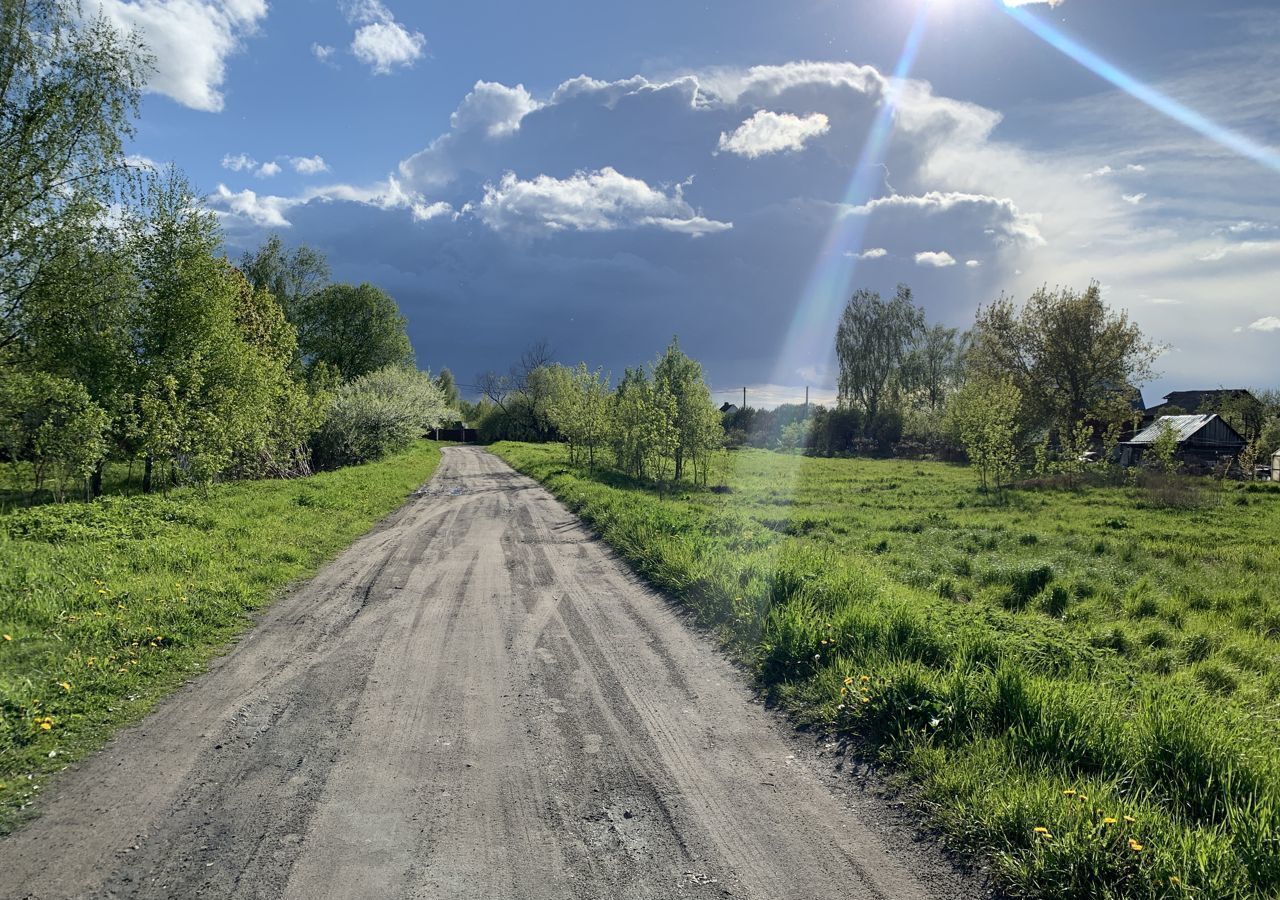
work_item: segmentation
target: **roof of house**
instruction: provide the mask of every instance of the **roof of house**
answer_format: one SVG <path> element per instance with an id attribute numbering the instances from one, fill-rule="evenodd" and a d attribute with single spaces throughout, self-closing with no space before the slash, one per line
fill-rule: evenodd
<path id="1" fill-rule="evenodd" d="M 1167 405 L 1173 405 L 1188 411 L 1195 411 L 1200 409 L 1207 403 L 1243 396 L 1251 396 L 1248 390 L 1242 388 L 1230 389 L 1210 389 L 1175 391 L 1164 396 L 1164 402 L 1151 408 L 1155 410 Z"/>
<path id="2" fill-rule="evenodd" d="M 1177 443 L 1182 443 L 1188 440 L 1204 429 L 1211 423 L 1216 420 L 1242 443 L 1244 442 L 1231 426 L 1216 414 L 1196 414 L 1188 415 L 1162 416 L 1125 443 L 1129 445 L 1149 445 L 1154 443 L 1166 427 L 1172 430 Z"/>

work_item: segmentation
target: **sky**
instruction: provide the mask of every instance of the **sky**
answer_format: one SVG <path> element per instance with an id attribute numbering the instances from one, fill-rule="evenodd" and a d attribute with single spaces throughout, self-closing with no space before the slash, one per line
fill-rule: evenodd
<path id="1" fill-rule="evenodd" d="M 723 0 L 605 4 L 581 0 L 429 2 L 398 0 L 99 0 L 107 17 L 139 32 L 155 59 L 131 153 L 183 169 L 221 219 L 232 260 L 272 234 L 325 252 L 336 280 L 376 283 L 398 300 L 422 368 L 450 368 L 464 386 L 485 369 L 505 370 L 532 341 L 546 339 L 561 362 L 600 366 L 614 374 L 653 359 L 673 336 L 704 365 L 717 400 L 747 397 L 754 406 L 834 394 L 834 331 L 843 303 L 859 287 L 890 294 L 905 282 L 932 322 L 968 328 L 978 307 L 1005 294 L 1021 301 L 1040 285 L 1084 288 L 1092 281 L 1164 348 L 1147 402 L 1175 389 L 1280 385 L 1280 80 L 1280 4 L 1183 0 Z"/>

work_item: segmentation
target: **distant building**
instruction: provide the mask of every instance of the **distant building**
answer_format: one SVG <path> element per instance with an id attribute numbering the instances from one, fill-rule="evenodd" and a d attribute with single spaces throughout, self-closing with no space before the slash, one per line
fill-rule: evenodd
<path id="1" fill-rule="evenodd" d="M 720 408 L 720 412 L 723 414 L 731 414 L 736 413 L 740 408 L 736 405 L 726 401 Z"/>
<path id="2" fill-rule="evenodd" d="M 1172 392 L 1164 397 L 1164 402 L 1146 410 L 1144 419 L 1149 422 L 1171 413 L 1185 414 L 1216 411 L 1225 404 L 1243 399 L 1257 402 L 1247 389 L 1213 389 L 1211 390 L 1192 390 Z"/>
<path id="3" fill-rule="evenodd" d="M 1120 461 L 1122 465 L 1138 465 L 1166 427 L 1173 432 L 1177 445 L 1177 456 L 1183 463 L 1195 468 L 1214 468 L 1237 457 L 1247 443 L 1241 435 L 1217 414 L 1161 416 L 1129 440 L 1121 443 Z"/>

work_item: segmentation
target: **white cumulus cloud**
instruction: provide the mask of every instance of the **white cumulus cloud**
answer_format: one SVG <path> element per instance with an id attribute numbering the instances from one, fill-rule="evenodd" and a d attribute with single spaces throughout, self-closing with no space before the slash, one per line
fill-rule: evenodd
<path id="1" fill-rule="evenodd" d="M 965 266 L 972 269 L 981 267 L 982 264 L 980 260 L 974 259 L 970 259 L 965 262 Z"/>
<path id="2" fill-rule="evenodd" d="M 1122 199 L 1127 203 L 1134 205 L 1138 205 L 1147 197 L 1147 193 L 1136 193 L 1132 194 L 1123 194 Z"/>
<path id="3" fill-rule="evenodd" d="M 956 264 L 956 260 L 948 253 L 944 251 L 926 251 L 915 254 L 915 261 L 917 265 L 928 267 L 940 268 L 952 266 Z"/>
<path id="4" fill-rule="evenodd" d="M 213 112 L 221 111 L 225 101 L 222 91 L 228 58 L 241 48 L 244 38 L 254 34 L 267 13 L 267 0 L 168 0 L 98 0 L 97 5 L 110 22 L 123 31 L 137 31 L 154 58 L 155 66 L 146 86 L 148 91 L 165 95 L 190 108 Z"/>
<path id="5" fill-rule="evenodd" d="M 423 56 L 426 40 L 423 33 L 406 29 L 380 0 L 358 0 L 347 5 L 348 20 L 358 26 L 349 49 L 359 61 L 369 66 L 375 74 L 390 74 L 394 68 L 410 66 Z"/>
<path id="6" fill-rule="evenodd" d="M 259 177 L 272 177 L 281 171 L 281 167 L 277 162 L 269 161 L 261 165 L 255 173 Z"/>
<path id="7" fill-rule="evenodd" d="M 856 254 L 856 258 L 863 260 L 884 258 L 888 253 L 887 249 L 880 247 L 866 249 L 860 253 Z"/>
<path id="8" fill-rule="evenodd" d="M 830 124 L 827 116 L 819 112 L 801 116 L 764 110 L 759 110 L 730 133 L 721 132 L 717 149 L 753 159 L 765 155 L 788 151 L 802 151 L 807 141 L 830 132 Z"/>
<path id="9" fill-rule="evenodd" d="M 483 128 L 488 136 L 497 137 L 513 133 L 518 129 L 523 118 L 541 106 L 520 83 L 513 88 L 496 82 L 478 81 L 450 117 L 451 127 L 457 130 Z"/>
<path id="10" fill-rule="evenodd" d="M 651 227 L 697 236 L 731 229 L 731 223 L 710 220 L 698 214 L 683 198 L 681 185 L 668 192 L 653 188 L 641 179 L 627 177 L 609 166 L 595 171 L 580 171 L 565 180 L 543 174 L 525 181 L 508 171 L 497 184 L 486 184 L 483 199 L 469 209 L 496 231 L 536 236 L 563 231 L 586 232 Z"/>
<path id="11" fill-rule="evenodd" d="M 1248 330 L 1263 332 L 1269 332 L 1280 331 L 1280 317 L 1274 316 L 1267 316 L 1258 319 L 1247 326 Z"/>
<path id="12" fill-rule="evenodd" d="M 325 45 L 316 42 L 311 44 L 311 52 L 320 62 L 325 63 L 329 62 L 336 50 L 335 46 Z"/>
<path id="13" fill-rule="evenodd" d="M 1033 216 L 1023 214 L 1010 199 L 972 193 L 932 191 L 922 195 L 893 194 L 871 200 L 849 210 L 852 214 L 865 215 L 904 214 L 934 216 L 965 216 L 984 226 L 986 231 L 1003 242 L 1039 247 L 1045 243 Z"/>
<path id="14" fill-rule="evenodd" d="M 297 173 L 305 175 L 313 175 L 322 173 L 328 171 L 329 167 L 323 158 L 319 155 L 309 156 L 311 157 L 299 156 L 289 157 L 290 164 Z"/>

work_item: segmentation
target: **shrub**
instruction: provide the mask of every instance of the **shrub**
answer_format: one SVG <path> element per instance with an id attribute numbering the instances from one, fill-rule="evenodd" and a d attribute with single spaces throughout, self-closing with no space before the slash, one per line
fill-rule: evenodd
<path id="1" fill-rule="evenodd" d="M 390 366 L 362 376 L 342 386 L 334 397 L 325 421 L 316 439 L 314 449 L 317 463 L 324 468 L 372 461 L 406 448 L 424 433 L 441 425 L 452 412 L 448 407 L 443 393 L 427 373 L 400 366 Z"/>

